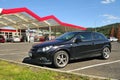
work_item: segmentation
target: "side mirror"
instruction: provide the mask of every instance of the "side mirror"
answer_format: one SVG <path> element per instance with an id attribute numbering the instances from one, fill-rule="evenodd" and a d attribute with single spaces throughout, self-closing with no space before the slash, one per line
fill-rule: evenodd
<path id="1" fill-rule="evenodd" d="M 77 38 L 72 42 L 77 43 L 81 42 L 83 41 L 79 38 Z"/>

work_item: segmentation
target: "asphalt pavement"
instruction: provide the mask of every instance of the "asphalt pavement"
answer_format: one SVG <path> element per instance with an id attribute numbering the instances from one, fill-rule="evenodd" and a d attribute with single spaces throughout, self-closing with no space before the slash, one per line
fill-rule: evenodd
<path id="1" fill-rule="evenodd" d="M 112 51 L 110 57 L 111 58 L 107 60 L 103 60 L 98 58 L 93 58 L 83 59 L 71 61 L 65 68 L 55 69 L 57 70 L 66 72 L 70 72 L 78 74 L 81 74 L 93 76 L 103 77 L 113 79 L 120 80 L 120 43 L 114 42 L 112 42 Z M 38 43 L 0 43 L 0 58 L 14 61 L 20 62 L 22 63 L 24 59 L 26 59 L 28 56 L 28 52 L 32 46 L 33 45 Z M 52 68 L 49 66 L 45 66 L 43 67 Z M 39 66 L 41 65 L 36 65 Z"/>

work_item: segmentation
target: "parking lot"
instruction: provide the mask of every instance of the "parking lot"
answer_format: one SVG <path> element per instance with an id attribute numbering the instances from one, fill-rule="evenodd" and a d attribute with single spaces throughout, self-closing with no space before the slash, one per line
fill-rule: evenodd
<path id="1" fill-rule="evenodd" d="M 120 43 L 114 42 L 112 42 L 112 51 L 110 59 L 106 60 L 98 59 L 100 58 L 92 58 L 72 61 L 64 68 L 58 69 L 59 70 L 67 72 L 71 72 L 79 74 L 91 75 L 92 76 L 105 77 L 115 79 L 120 79 Z M 26 58 L 28 57 L 28 52 L 32 45 L 37 43 L 0 43 L 0 58 L 14 61 L 21 62 Z M 46 66 L 49 68 L 51 67 Z M 45 65 L 44 67 L 46 67 Z"/>

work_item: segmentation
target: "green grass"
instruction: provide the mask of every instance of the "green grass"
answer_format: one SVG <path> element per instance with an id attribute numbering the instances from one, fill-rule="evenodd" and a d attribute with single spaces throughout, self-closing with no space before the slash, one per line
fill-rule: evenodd
<path id="1" fill-rule="evenodd" d="M 68 74 L 64 73 L 56 72 L 48 70 L 40 69 L 32 67 L 27 66 L 23 66 L 16 64 L 0 60 L 0 80 L 102 80 L 100 79 L 92 78 L 79 76 L 77 75 L 69 74 L 67 73 Z"/>

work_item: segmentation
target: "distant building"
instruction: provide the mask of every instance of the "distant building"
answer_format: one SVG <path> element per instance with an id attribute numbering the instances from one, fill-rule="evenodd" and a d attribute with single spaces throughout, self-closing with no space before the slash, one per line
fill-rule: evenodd
<path id="1" fill-rule="evenodd" d="M 4 37 L 9 38 L 13 36 L 20 35 L 20 30 L 8 29 L 2 29 L 1 27 L 0 31 L 0 35 L 3 35 Z"/>

